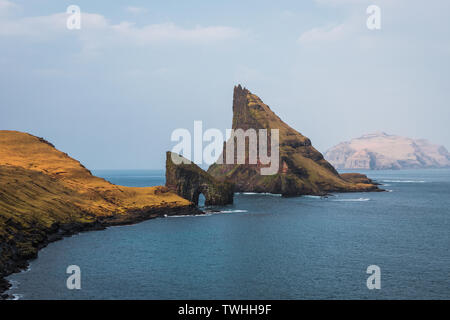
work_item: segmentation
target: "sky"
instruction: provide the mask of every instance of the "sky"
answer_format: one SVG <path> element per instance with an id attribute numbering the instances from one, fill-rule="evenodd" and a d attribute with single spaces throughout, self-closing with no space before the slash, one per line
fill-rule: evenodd
<path id="1" fill-rule="evenodd" d="M 0 129 L 25 131 L 44 138 L 91 169 L 164 169 L 165 152 L 177 144 L 169 139 L 176 128 L 193 129 L 194 120 L 202 120 L 204 129 L 217 128 L 223 132 L 231 127 L 233 86 L 241 84 L 257 95 L 288 124 L 311 139 L 314 146 L 322 152 L 336 144 L 371 132 L 380 131 L 416 138 L 425 138 L 450 149 L 450 0 L 384 0 L 208 1 L 70 0 L 0 0 Z M 68 5 L 78 5 L 81 10 L 81 30 L 69 30 L 66 26 Z M 381 30 L 369 30 L 366 25 L 368 5 L 377 5 L 381 11 Z"/>

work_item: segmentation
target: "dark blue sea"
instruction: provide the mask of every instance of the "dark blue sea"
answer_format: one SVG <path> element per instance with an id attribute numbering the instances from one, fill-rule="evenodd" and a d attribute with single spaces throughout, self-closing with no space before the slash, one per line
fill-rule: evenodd
<path id="1" fill-rule="evenodd" d="M 113 227 L 100 231 L 82 233 L 53 243 L 39 252 L 39 259 L 32 261 L 28 270 L 8 277 L 13 285 L 12 294 L 21 299 L 450 299 L 450 170 L 416 170 L 412 171 L 366 171 L 369 177 L 378 181 L 388 192 L 370 193 L 336 194 L 327 198 L 313 197 L 283 198 L 277 195 L 237 194 L 234 205 L 214 208 L 219 211 L 202 216 L 161 218 L 127 226 Z M 93 172 L 116 184 L 141 187 L 164 184 L 164 171 L 97 171 Z M 66 289 L 66 267 L 77 264 L 81 269 L 81 290 Z M 378 265 L 381 271 L 381 289 L 369 290 L 365 283 L 369 276 L 366 272 L 368 265 Z"/>

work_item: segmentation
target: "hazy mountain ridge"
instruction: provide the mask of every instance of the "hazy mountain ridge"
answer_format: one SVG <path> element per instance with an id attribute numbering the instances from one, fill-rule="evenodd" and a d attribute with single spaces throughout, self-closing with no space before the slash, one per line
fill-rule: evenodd
<path id="1" fill-rule="evenodd" d="M 367 134 L 349 141 L 343 142 L 331 148 L 324 153 L 324 157 L 337 169 L 408 169 L 431 168 L 446 168 L 450 167 L 450 154 L 444 146 L 433 144 L 425 139 L 414 139 L 395 135 L 391 135 L 384 132 L 374 132 L 376 133 Z"/>

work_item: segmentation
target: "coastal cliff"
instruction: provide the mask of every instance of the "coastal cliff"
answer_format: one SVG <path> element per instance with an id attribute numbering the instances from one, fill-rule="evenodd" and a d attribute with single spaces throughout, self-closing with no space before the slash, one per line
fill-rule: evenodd
<path id="1" fill-rule="evenodd" d="M 108 226 L 134 223 L 148 219 L 170 215 L 201 214 L 194 204 L 161 186 L 140 188 L 126 187 L 114 185 L 103 179 L 95 176 L 80 163 L 57 149 L 49 142 L 29 134 L 15 131 L 0 131 L 0 294 L 7 289 L 8 283 L 2 278 L 26 267 L 29 259 L 36 258 L 38 250 L 51 242 L 72 234 L 82 231 L 103 229 Z"/>
<path id="2" fill-rule="evenodd" d="M 166 187 L 170 190 L 197 205 L 199 197 L 201 193 L 205 196 L 205 205 L 223 205 L 232 204 L 234 195 L 233 184 L 226 182 L 217 181 L 216 179 L 193 163 L 179 155 L 171 152 L 167 152 L 166 157 Z M 179 157 L 181 163 L 176 164 L 172 161 L 173 157 Z"/>
<path id="3" fill-rule="evenodd" d="M 279 171 L 272 175 L 260 175 L 261 164 L 225 164 L 215 163 L 209 167 L 208 173 L 220 180 L 228 180 L 235 184 L 235 191 L 242 192 L 263 192 L 281 194 L 285 196 L 308 195 L 323 195 L 330 192 L 346 192 L 379 191 L 381 190 L 364 175 L 356 174 L 359 178 L 354 175 L 350 177 L 342 177 L 329 162 L 324 159 L 323 155 L 312 146 L 310 139 L 299 133 L 284 122 L 258 97 L 239 85 L 234 88 L 233 103 L 233 117 L 232 128 L 245 130 L 252 129 L 279 129 Z M 224 144 L 224 150 L 219 159 L 223 159 L 226 149 Z"/>

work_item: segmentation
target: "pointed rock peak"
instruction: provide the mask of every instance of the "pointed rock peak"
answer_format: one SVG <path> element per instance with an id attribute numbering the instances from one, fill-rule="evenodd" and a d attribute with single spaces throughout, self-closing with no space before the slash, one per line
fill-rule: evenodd
<path id="1" fill-rule="evenodd" d="M 244 89 L 240 84 L 234 87 L 233 100 L 233 110 L 234 112 L 238 112 L 244 110 L 247 104 L 247 96 L 250 92 L 244 87 Z"/>
<path id="2" fill-rule="evenodd" d="M 234 97 L 239 96 L 246 96 L 250 91 L 244 87 L 241 86 L 241 84 L 238 84 L 238 85 L 234 87 Z"/>
<path id="3" fill-rule="evenodd" d="M 248 163 L 242 164 L 233 163 L 229 164 L 217 163 L 210 166 L 207 172 L 219 180 L 228 180 L 234 183 L 238 192 L 266 192 L 287 195 L 295 195 L 310 194 L 321 195 L 333 191 L 364 191 L 377 189 L 376 185 L 356 183 L 341 177 L 338 173 L 311 144 L 310 140 L 281 120 L 259 97 L 240 85 L 236 85 L 234 89 L 233 104 L 233 119 L 232 128 L 245 130 L 252 129 L 256 130 L 263 129 L 276 129 L 279 133 L 279 169 L 276 174 L 270 176 L 260 175 L 261 163 L 253 164 Z M 225 156 L 230 139 L 224 147 L 221 157 Z M 256 147 L 259 155 L 260 150 Z"/>
<path id="4" fill-rule="evenodd" d="M 263 104 L 262 100 L 256 95 L 246 88 L 241 86 L 239 83 L 238 85 L 234 87 L 234 91 L 233 98 L 234 101 L 245 101 L 245 104 L 255 103 L 259 103 Z"/>
<path id="5" fill-rule="evenodd" d="M 261 99 L 246 88 L 240 85 L 234 86 L 233 105 L 233 129 L 241 128 L 245 130 L 252 128 L 256 129 L 261 128 L 267 128 L 269 120 L 276 121 L 281 121 Z"/>

